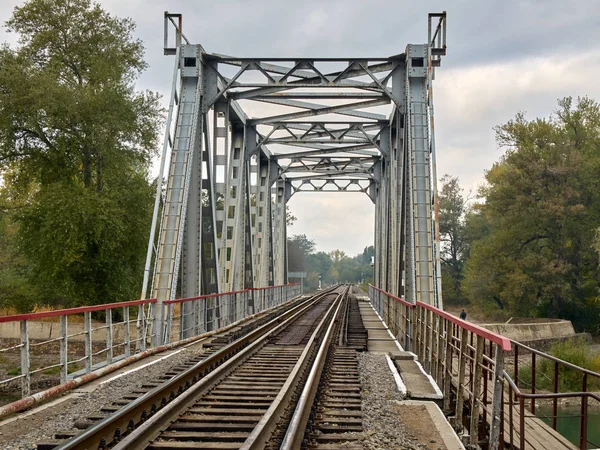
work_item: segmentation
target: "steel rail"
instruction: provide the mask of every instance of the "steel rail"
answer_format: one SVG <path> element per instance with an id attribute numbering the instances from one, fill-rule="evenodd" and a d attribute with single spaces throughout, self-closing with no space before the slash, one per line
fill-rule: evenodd
<path id="1" fill-rule="evenodd" d="M 334 334 L 334 329 L 337 324 L 336 318 L 339 314 L 343 302 L 339 301 L 333 320 L 330 321 L 328 328 L 319 348 L 318 353 L 313 364 L 293 414 L 280 449 L 281 450 L 293 450 L 301 448 L 301 445 L 308 422 L 310 413 L 314 402 L 324 366 L 328 355 L 328 350 Z M 347 287 L 343 293 L 337 298 L 341 300 L 348 296 L 349 287 Z"/>
<path id="2" fill-rule="evenodd" d="M 223 375 L 223 371 L 230 368 L 246 356 L 270 335 L 293 321 L 323 297 L 331 293 L 336 288 L 332 288 L 294 307 L 199 362 L 194 366 L 150 391 L 88 429 L 58 446 L 56 450 L 89 449 L 106 448 L 111 441 L 120 441 L 114 448 L 144 448 L 139 445 L 135 446 L 131 438 L 135 436 L 137 440 L 159 431 L 157 423 L 161 417 L 164 421 L 168 413 L 185 400 L 189 400 L 191 395 L 211 386 L 216 378 Z M 127 431 L 131 432 L 126 438 L 120 439 Z M 189 391 L 186 395 L 180 396 L 185 391 Z"/>
<path id="3" fill-rule="evenodd" d="M 273 431 L 276 427 L 286 407 L 288 408 L 294 389 L 300 384 L 302 373 L 310 367 L 309 380 L 315 371 L 315 366 L 319 360 L 319 355 L 327 352 L 331 335 L 331 330 L 335 323 L 348 288 L 343 292 L 338 295 L 311 336 L 300 358 L 277 396 L 265 414 L 240 448 L 240 450 L 257 450 L 265 448 Z M 311 358 L 315 345 L 325 326 L 327 326 L 325 337 L 321 341 L 316 359 Z M 302 408 L 305 408 L 306 399 L 302 404 Z M 303 393 L 298 401 L 302 402 Z M 322 362 L 320 368 L 322 369 Z"/>

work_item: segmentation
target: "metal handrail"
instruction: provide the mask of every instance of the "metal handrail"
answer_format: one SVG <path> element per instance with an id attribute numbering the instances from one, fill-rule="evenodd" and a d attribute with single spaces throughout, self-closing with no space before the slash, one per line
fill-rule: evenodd
<path id="1" fill-rule="evenodd" d="M 147 346 L 154 347 L 160 344 L 156 342 L 156 315 L 158 310 L 156 299 L 143 299 L 124 302 L 95 305 L 32 313 L 0 316 L 0 323 L 12 323 L 18 343 L 0 349 L 0 354 L 13 354 L 16 360 L 14 365 L 21 371 L 18 375 L 0 380 L 0 385 L 21 381 L 21 398 L 29 397 L 32 389 L 32 376 L 60 367 L 60 383 L 65 383 L 71 378 L 98 370 L 122 359 L 130 357 L 133 352 L 145 351 Z M 180 336 L 175 335 L 171 339 L 176 340 L 197 335 L 209 330 L 198 326 L 200 317 L 204 321 L 203 311 L 211 315 L 205 319 L 213 330 L 243 319 L 250 315 L 281 304 L 299 294 L 298 284 L 292 283 L 287 285 L 248 289 L 242 291 L 213 294 L 164 302 L 166 307 L 170 310 L 168 327 L 169 335 L 174 323 L 178 321 Z M 49 345 L 57 346 L 56 359 L 48 361 L 39 361 L 30 350 Z M 172 311 L 176 303 L 184 304 L 189 302 L 193 305 L 192 312 L 175 317 Z M 138 321 L 130 316 L 130 307 L 145 308 L 148 304 L 148 316 L 144 315 Z M 43 337 L 39 328 L 45 318 L 60 317 L 60 323 L 46 322 L 51 328 L 50 335 L 45 330 Z M 106 319 L 100 323 L 92 322 L 92 312 L 105 311 Z M 123 308 L 123 321 L 112 321 L 112 310 Z M 258 304 L 250 309 L 248 300 L 253 296 L 252 291 L 257 291 Z M 74 354 L 72 341 L 78 341 L 81 347 L 77 347 Z M 195 319 L 183 325 L 183 317 Z M 214 305 L 210 307 L 210 299 L 214 299 Z M 83 317 L 83 322 L 72 317 Z M 38 361 L 45 366 L 40 367 Z"/>
<path id="2" fill-rule="evenodd" d="M 600 373 L 578 366 L 556 357 L 530 347 L 517 341 L 511 340 L 514 345 L 523 348 L 528 351 L 537 355 L 541 356 L 546 359 L 556 362 L 571 369 L 578 371 L 578 372 L 587 374 L 600 379 Z"/>

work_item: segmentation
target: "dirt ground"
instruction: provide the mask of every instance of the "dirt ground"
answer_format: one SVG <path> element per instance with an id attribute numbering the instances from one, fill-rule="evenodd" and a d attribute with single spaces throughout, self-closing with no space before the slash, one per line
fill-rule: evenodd
<path id="1" fill-rule="evenodd" d="M 33 370 L 54 365 L 60 363 L 60 355 L 59 342 L 54 342 L 36 347 L 33 339 L 30 344 L 30 366 Z M 20 375 L 20 349 L 15 349 L 0 354 L 0 381 Z M 60 368 L 56 367 L 32 375 L 31 382 L 31 392 L 35 393 L 60 384 Z M 0 406 L 21 399 L 21 379 L 12 382 L 0 385 Z M 70 362 L 84 357 L 84 342 L 69 342 L 68 354 Z M 5 348 L 15 346 L 21 342 L 17 339 L 0 339 L 0 348 Z M 76 372 L 84 367 L 83 361 L 77 363 L 69 364 L 69 373 Z M 106 346 L 102 343 L 94 343 L 93 348 L 94 353 L 101 351 Z M 93 363 L 105 360 L 104 353 L 93 358 Z M 114 357 L 119 356 L 115 353 Z"/>
<path id="2" fill-rule="evenodd" d="M 408 433 L 420 443 L 420 448 L 431 450 L 445 450 L 447 448 L 444 442 L 432 420 L 430 415 L 424 405 L 396 405 L 394 408 L 399 414 L 403 423 L 406 425 Z"/>

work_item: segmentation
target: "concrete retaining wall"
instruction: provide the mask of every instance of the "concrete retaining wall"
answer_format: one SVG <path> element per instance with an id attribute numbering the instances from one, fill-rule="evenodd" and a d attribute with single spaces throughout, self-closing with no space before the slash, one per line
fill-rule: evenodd
<path id="1" fill-rule="evenodd" d="M 517 324 L 508 323 L 477 324 L 496 333 L 520 342 L 533 341 L 543 339 L 549 339 L 569 337 L 575 336 L 576 334 L 571 322 L 567 320 L 551 320 L 553 321 L 529 323 L 515 323 Z"/>

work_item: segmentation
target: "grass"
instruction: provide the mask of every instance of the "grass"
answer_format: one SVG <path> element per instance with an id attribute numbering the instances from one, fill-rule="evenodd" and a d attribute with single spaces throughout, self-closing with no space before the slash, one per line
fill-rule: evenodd
<path id="1" fill-rule="evenodd" d="M 43 371 L 43 374 L 48 375 L 56 375 L 60 373 L 61 368 L 59 367 L 54 367 L 47 370 Z"/>
<path id="2" fill-rule="evenodd" d="M 20 367 L 18 368 L 14 368 L 7 371 L 7 375 L 9 376 L 13 376 L 20 375 L 21 373 L 21 369 Z"/>
<path id="3" fill-rule="evenodd" d="M 572 339 L 553 344 L 549 351 L 551 355 L 575 365 L 595 372 L 600 373 L 600 355 L 596 355 L 591 352 L 587 343 L 580 339 Z M 538 356 L 536 360 L 536 375 L 535 380 L 536 390 L 554 391 L 554 375 L 555 365 L 554 361 Z M 558 392 L 579 392 L 582 388 L 582 373 L 578 371 L 559 364 L 558 373 Z M 526 388 L 532 385 L 532 365 L 530 363 L 521 366 L 519 370 L 519 385 Z M 588 376 L 587 385 L 587 391 L 600 391 L 600 378 Z"/>

